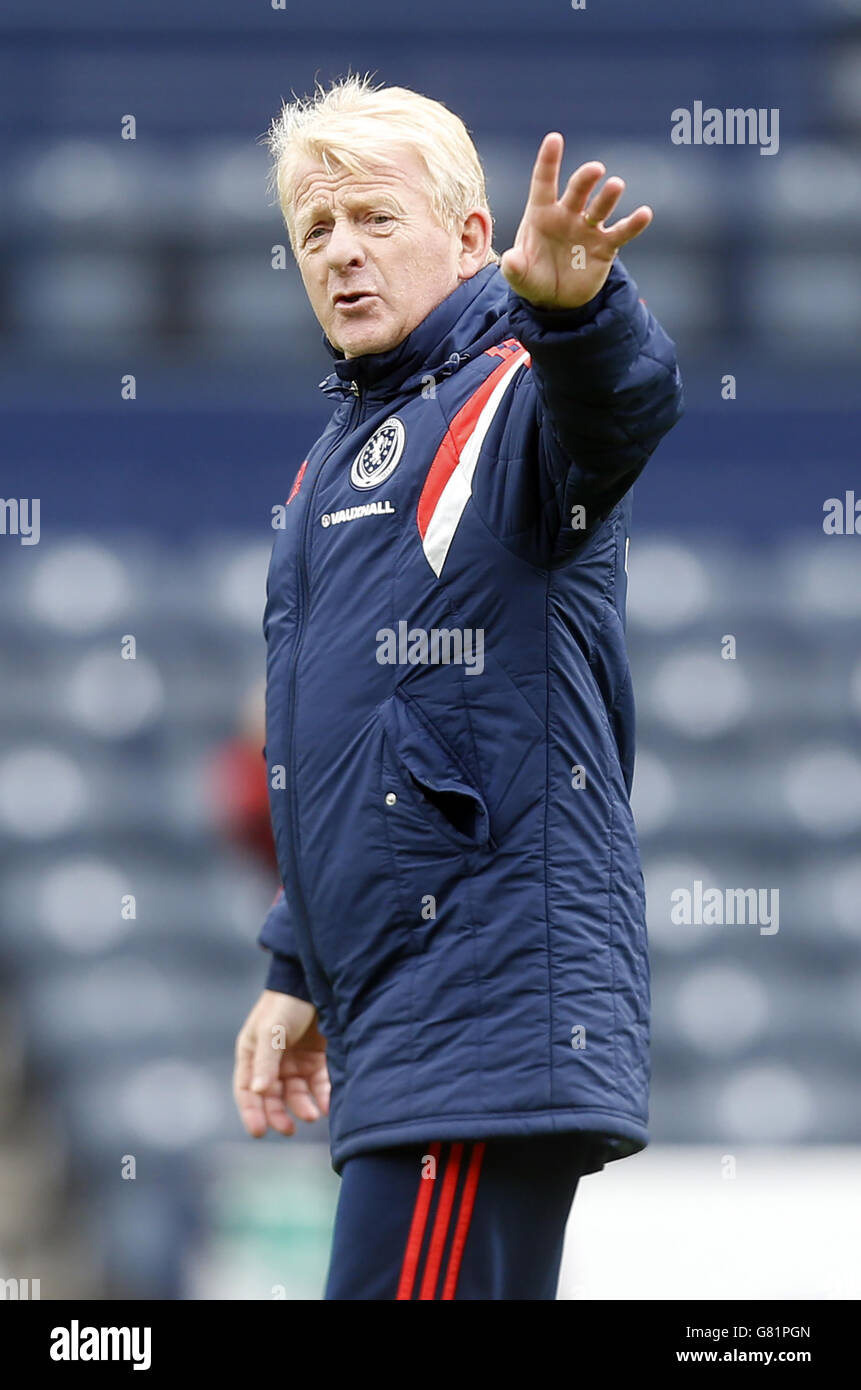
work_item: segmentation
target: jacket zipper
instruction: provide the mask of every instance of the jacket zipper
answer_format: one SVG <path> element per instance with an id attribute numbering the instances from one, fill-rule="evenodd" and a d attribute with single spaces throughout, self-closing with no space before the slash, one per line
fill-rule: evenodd
<path id="1" fill-rule="evenodd" d="M 289 848 L 293 881 L 298 889 L 301 902 L 301 912 L 304 922 L 308 922 L 304 894 L 300 880 L 296 846 L 297 808 L 297 793 L 292 770 L 294 766 L 293 750 L 295 717 L 295 694 L 298 663 L 305 632 L 306 604 L 308 584 L 307 544 L 310 521 L 313 514 L 315 496 L 326 464 L 350 433 L 361 421 L 363 403 L 358 386 L 355 382 L 350 384 L 355 396 L 347 420 L 318 467 L 304 513 L 299 548 L 299 576 L 297 630 L 291 663 L 289 690 L 289 717 L 287 745 L 290 772 L 288 783 L 291 803 L 290 814 Z M 307 932 L 308 949 L 317 969 L 331 991 L 331 984 L 313 948 L 310 925 Z"/>

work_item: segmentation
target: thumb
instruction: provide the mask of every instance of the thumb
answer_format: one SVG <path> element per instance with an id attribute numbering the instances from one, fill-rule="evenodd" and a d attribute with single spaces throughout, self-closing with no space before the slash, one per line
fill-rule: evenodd
<path id="1" fill-rule="evenodd" d="M 522 250 L 518 248 L 511 248 L 502 255 L 500 266 L 503 273 L 513 288 L 522 283 L 526 273 L 527 267 L 526 258 Z"/>
<path id="2" fill-rule="evenodd" d="M 257 1035 L 252 1073 L 251 1091 L 262 1093 L 271 1087 L 279 1078 L 280 1063 L 283 1053 L 273 1046 L 273 1039 L 268 1029 L 264 1028 Z"/>

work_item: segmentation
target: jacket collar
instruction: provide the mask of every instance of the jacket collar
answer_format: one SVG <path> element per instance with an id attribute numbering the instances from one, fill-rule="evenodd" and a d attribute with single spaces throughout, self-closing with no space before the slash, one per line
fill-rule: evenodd
<path id="1" fill-rule="evenodd" d="M 497 340 L 507 312 L 509 295 L 507 282 L 496 264 L 490 264 L 458 286 L 397 346 L 387 351 L 348 359 L 323 335 L 324 346 L 335 360 L 335 371 L 318 384 L 325 393 L 344 397 L 359 394 L 385 399 L 398 393 L 411 378 L 430 373 L 438 377 L 448 375 L 491 342 Z"/>

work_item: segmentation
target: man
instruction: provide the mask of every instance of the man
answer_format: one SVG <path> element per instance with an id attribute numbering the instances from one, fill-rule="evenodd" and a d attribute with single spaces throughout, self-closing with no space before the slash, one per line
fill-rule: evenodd
<path id="1" fill-rule="evenodd" d="M 580 166 L 558 194 L 564 140 L 555 132 L 542 140 L 515 246 L 497 257 L 481 167 L 464 125 L 444 107 L 414 93 L 350 78 L 284 110 L 269 132 L 279 196 L 294 255 L 335 368 L 320 386 L 339 402 L 327 429 L 295 471 L 267 581 L 267 759 L 273 827 L 283 885 L 259 937 L 272 956 L 265 988 L 237 1040 L 234 1092 L 246 1130 L 257 1136 L 329 1114 L 332 1165 L 342 1178 L 326 1295 L 330 1299 L 554 1299 L 566 1222 L 579 1177 L 647 1145 L 649 982 L 643 884 L 631 807 L 634 711 L 623 635 L 630 487 L 682 408 L 676 353 L 615 256 L 653 217 L 646 206 L 607 226 L 625 186 L 595 161 Z"/>

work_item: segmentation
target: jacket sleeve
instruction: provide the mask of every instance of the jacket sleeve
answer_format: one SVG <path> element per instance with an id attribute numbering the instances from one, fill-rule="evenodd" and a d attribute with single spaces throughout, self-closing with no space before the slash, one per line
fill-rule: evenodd
<path id="1" fill-rule="evenodd" d="M 289 906 L 282 886 L 276 896 L 265 919 L 258 938 L 259 945 L 272 953 L 264 985 L 266 989 L 284 993 L 313 1003 L 297 948 Z"/>
<path id="2" fill-rule="evenodd" d="M 635 283 L 617 258 L 601 291 L 589 303 L 571 310 L 539 310 L 509 290 L 509 324 L 514 335 L 531 354 L 531 366 L 522 370 L 499 438 L 495 442 L 494 468 L 476 469 L 475 500 L 487 524 L 502 541 L 529 560 L 553 567 L 569 562 L 633 484 L 664 434 L 678 421 L 683 409 L 683 390 L 674 345 L 639 296 Z"/>
<path id="3" fill-rule="evenodd" d="M 312 1002 L 296 944 L 294 928 L 288 902 L 282 885 L 277 892 L 257 938 L 259 945 L 271 953 L 264 988 L 270 990 L 287 994 Z M 262 750 L 263 762 L 267 765 L 267 752 L 265 744 Z M 264 615 L 264 633 L 267 637 L 268 622 Z M 269 581 L 267 577 L 267 598 L 268 602 Z"/>

